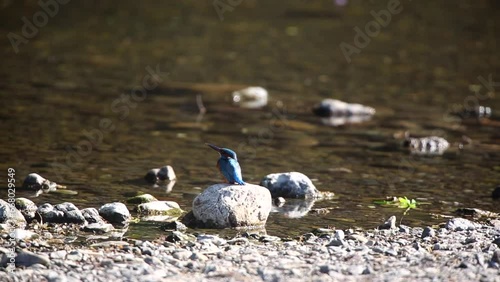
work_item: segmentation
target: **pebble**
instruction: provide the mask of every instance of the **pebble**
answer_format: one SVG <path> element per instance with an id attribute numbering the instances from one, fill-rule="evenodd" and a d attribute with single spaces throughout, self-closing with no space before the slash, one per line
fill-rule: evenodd
<path id="1" fill-rule="evenodd" d="M 433 228 L 429 227 L 425 227 L 422 233 L 421 238 L 432 237 L 436 236 L 435 235 L 435 232 Z"/>

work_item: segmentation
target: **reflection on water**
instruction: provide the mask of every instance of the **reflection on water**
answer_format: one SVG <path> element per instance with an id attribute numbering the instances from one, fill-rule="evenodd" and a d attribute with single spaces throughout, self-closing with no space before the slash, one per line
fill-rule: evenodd
<path id="1" fill-rule="evenodd" d="M 267 227 L 269 235 L 290 235 L 309 231 L 314 227 L 375 227 L 391 215 L 402 215 L 401 209 L 372 207 L 372 200 L 389 196 L 405 196 L 430 203 L 404 217 L 403 224 L 426 225 L 441 221 L 430 214 L 450 213 L 458 207 L 476 207 L 499 212 L 500 205 L 491 199 L 491 191 L 500 183 L 500 138 L 495 110 L 500 108 L 498 97 L 487 94 L 498 88 L 487 81 L 497 81 L 500 71 L 497 51 L 498 1 L 479 1 L 467 0 L 449 4 L 408 2 L 402 11 L 348 63 L 338 46 L 343 42 L 353 43 L 354 27 L 363 27 L 373 18 L 369 12 L 384 9 L 387 3 L 350 1 L 340 8 L 330 1 L 281 1 L 260 2 L 244 1 L 221 22 L 211 4 L 186 1 L 165 4 L 159 2 L 136 5 L 136 1 L 71 1 L 15 54 L 8 40 L 1 41 L 3 57 L 0 73 L 0 102 L 4 108 L 0 115 L 0 159 L 4 171 L 15 167 L 17 184 L 32 171 L 77 191 L 78 195 L 45 193 L 33 199 L 37 204 L 70 201 L 83 208 L 126 199 L 126 195 L 139 192 L 150 193 L 160 200 L 173 200 L 189 211 L 193 199 L 201 190 L 221 180 L 215 167 L 216 158 L 203 143 L 210 142 L 237 150 L 245 181 L 258 184 L 262 177 L 273 172 L 299 171 L 310 177 L 318 189 L 335 193 L 339 198 L 314 203 L 314 208 L 329 208 L 329 214 L 306 214 L 298 219 L 272 212 Z M 369 122 L 339 127 L 325 126 L 310 110 L 326 97 L 371 106 L 378 111 Z M 395 132 L 407 130 L 420 136 L 440 136 L 448 140 L 450 147 L 443 155 L 430 158 L 408 154 L 393 137 Z M 0 31 L 21 33 L 23 16 L 33 15 L 39 8 L 35 1 L 14 1 L 0 9 Z M 259 84 L 269 92 L 269 105 L 259 110 L 234 107 L 232 91 Z M 172 164 L 177 176 L 175 186 L 156 189 L 141 179 L 148 169 Z M 448 113 L 470 108 L 475 98 L 481 106 L 492 108 L 491 123 L 463 124 Z M 277 117 L 272 105 L 279 105 L 279 118 L 287 127 L 269 131 Z M 473 145 L 457 149 L 463 135 L 471 139 Z M 303 214 L 302 207 L 292 208 L 284 213 Z M 18 188 L 15 196 L 32 196 Z M 205 110 L 200 119 L 200 103 Z"/>

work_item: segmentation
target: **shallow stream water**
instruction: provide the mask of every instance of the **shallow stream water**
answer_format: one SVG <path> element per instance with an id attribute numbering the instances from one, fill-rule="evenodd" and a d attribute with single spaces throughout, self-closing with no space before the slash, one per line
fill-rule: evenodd
<path id="1" fill-rule="evenodd" d="M 189 211 L 193 199 L 203 189 L 221 180 L 215 167 L 218 155 L 203 143 L 207 142 L 236 150 L 245 181 L 258 184 L 267 173 L 298 171 L 309 176 L 319 190 L 335 192 L 335 199 L 314 202 L 288 201 L 290 213 L 272 212 L 266 228 L 269 235 L 296 236 L 317 227 L 375 227 L 391 215 L 401 216 L 404 210 L 373 205 L 373 200 L 393 196 L 404 196 L 422 203 L 403 218 L 402 223 L 409 225 L 430 225 L 443 221 L 434 215 L 450 215 L 459 207 L 476 207 L 500 213 L 500 202 L 491 199 L 491 192 L 500 182 L 500 155 L 499 98 L 482 82 L 492 80 L 500 88 L 500 63 L 498 48 L 500 11 L 499 1 L 401 1 L 395 14 L 363 46 L 346 58 L 340 47 L 342 41 L 355 47 L 356 27 L 363 31 L 381 9 L 387 12 L 389 1 L 339 1 L 243 1 L 220 18 L 211 2 L 187 1 L 167 3 L 156 1 L 74 1 L 59 6 L 59 11 L 26 42 L 18 45 L 17 54 L 7 36 L 11 32 L 22 35 L 23 16 L 30 20 L 41 8 L 36 1 L 3 1 L 0 11 L 2 61 L 0 71 L 0 145 L 0 166 L 6 177 L 9 166 L 16 170 L 17 196 L 31 196 L 20 188 L 23 178 L 32 171 L 77 191 L 77 195 L 50 193 L 31 199 L 38 204 L 71 201 L 81 208 L 96 207 L 108 202 L 121 201 L 138 192 L 149 193 L 162 200 L 173 200 Z M 375 107 L 377 112 L 373 119 L 365 123 L 335 127 L 324 126 L 310 109 L 326 97 Z M 419 136 L 438 135 L 447 139 L 452 146 L 441 156 L 427 157 L 411 155 L 394 136 L 407 130 Z M 270 96 L 269 106 L 259 110 L 240 109 L 232 104 L 231 91 L 252 85 L 266 87 Z M 149 169 L 169 164 L 173 166 L 178 178 L 171 192 L 149 186 L 142 178 Z M 451 111 L 471 107 L 476 103 L 493 108 L 493 123 L 463 122 L 449 115 Z M 156 224 L 142 223 L 131 227 L 130 236 L 154 236 L 162 234 Z M 161 82 L 143 94 L 131 91 L 143 88 L 144 77 L 154 71 Z M 472 139 L 473 144 L 458 150 L 463 134 Z M 207 112 L 200 116 L 196 100 L 199 94 Z"/>

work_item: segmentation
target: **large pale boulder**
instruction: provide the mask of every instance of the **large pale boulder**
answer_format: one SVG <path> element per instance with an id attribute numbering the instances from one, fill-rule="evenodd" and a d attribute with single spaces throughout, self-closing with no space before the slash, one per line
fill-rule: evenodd
<path id="1" fill-rule="evenodd" d="M 192 212 L 195 220 L 205 227 L 212 228 L 243 227 L 264 227 L 272 207 L 272 199 L 269 190 L 261 186 L 250 184 L 241 185 L 223 184 L 215 184 L 206 189 L 194 199 Z"/>

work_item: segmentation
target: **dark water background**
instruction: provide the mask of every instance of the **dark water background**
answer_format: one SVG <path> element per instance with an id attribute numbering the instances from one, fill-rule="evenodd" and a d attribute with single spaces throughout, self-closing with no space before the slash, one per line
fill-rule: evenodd
<path id="1" fill-rule="evenodd" d="M 491 107 L 495 114 L 500 108 L 498 94 L 490 93 L 477 77 L 500 82 L 499 38 L 500 6 L 499 1 L 401 1 L 402 12 L 392 15 L 390 23 L 347 61 L 339 46 L 343 42 L 353 45 L 357 27 L 363 29 L 374 18 L 370 12 L 386 9 L 389 1 L 350 1 L 344 6 L 339 6 L 340 1 L 243 1 L 231 11 L 225 12 L 221 21 L 211 1 L 72 1 L 59 7 L 58 13 L 16 52 L 8 39 L 9 32 L 22 35 L 23 15 L 31 21 L 40 8 L 36 1 L 0 1 L 1 46 L 0 91 L 0 162 L 2 187 L 6 187 L 7 167 L 16 169 L 17 196 L 30 196 L 19 188 L 24 177 L 32 171 L 75 190 L 79 195 L 45 194 L 31 200 L 38 204 L 71 201 L 79 207 L 98 207 L 105 203 L 124 200 L 137 191 L 149 193 L 162 200 L 175 200 L 188 211 L 194 197 L 203 189 L 220 181 L 215 166 L 218 155 L 203 143 L 208 142 L 237 150 L 246 182 L 258 183 L 265 174 L 297 170 L 311 177 L 319 190 L 335 192 L 336 199 L 316 202 L 312 208 L 332 208 L 328 214 L 311 213 L 301 218 L 291 218 L 279 213 L 271 213 L 266 230 L 272 235 L 291 236 L 304 233 L 315 227 L 375 227 L 389 216 L 402 214 L 402 209 L 377 207 L 371 201 L 388 196 L 406 196 L 427 203 L 403 218 L 404 225 L 427 225 L 439 222 L 432 214 L 450 214 L 459 207 L 476 207 L 500 213 L 500 202 L 491 199 L 491 192 L 500 182 L 500 127 L 492 125 L 466 124 L 449 116 L 450 110 L 471 107 L 476 103 Z M 326 97 L 370 105 L 378 111 L 373 120 L 362 124 L 335 128 L 324 126 L 311 114 L 311 107 Z M 407 130 L 414 134 L 444 136 L 452 146 L 442 157 L 414 157 L 402 148 L 393 135 Z M 264 86 L 270 92 L 270 104 L 262 110 L 238 109 L 231 104 L 231 91 L 246 85 Z M 148 185 L 141 179 L 148 169 L 168 164 L 174 167 L 178 179 L 171 193 Z M 131 89 L 141 86 L 148 68 L 161 70 L 161 83 L 149 92 L 143 101 L 117 102 L 123 96 L 130 97 Z M 101 130 L 102 141 L 91 147 L 92 151 L 81 156 L 76 152 L 88 139 L 85 133 Z M 132 234 L 161 234 L 154 223 L 132 226 Z M 199 121 L 196 97 L 202 95 L 207 112 Z M 457 148 L 463 134 L 475 142 L 460 152 Z M 113 132 L 103 132 L 100 123 L 104 120 L 112 123 Z"/>

